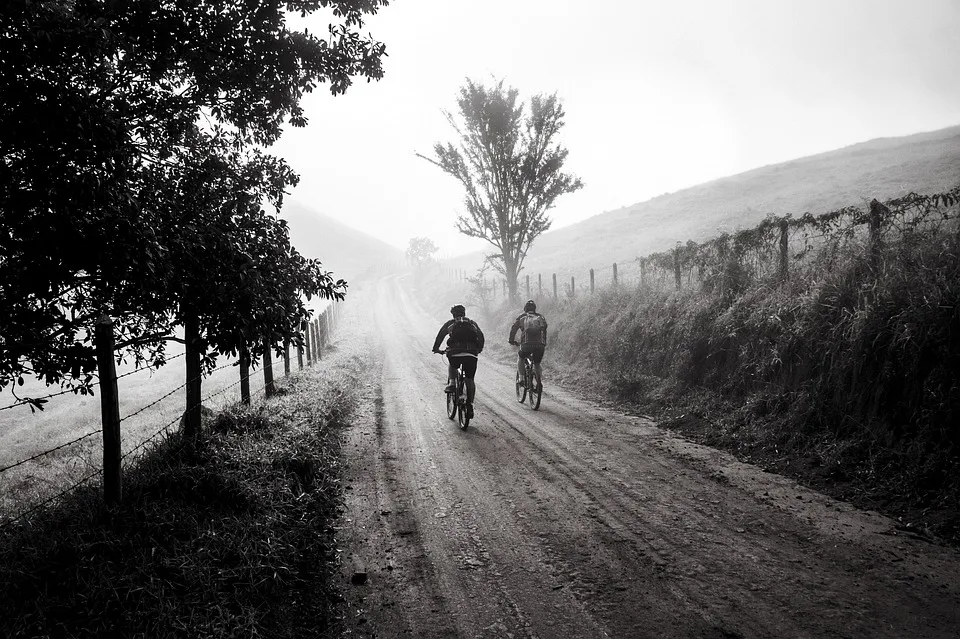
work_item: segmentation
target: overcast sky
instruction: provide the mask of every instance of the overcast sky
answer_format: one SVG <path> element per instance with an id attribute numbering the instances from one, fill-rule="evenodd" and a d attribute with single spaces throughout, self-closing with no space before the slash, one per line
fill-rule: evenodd
<path id="1" fill-rule="evenodd" d="M 486 247 L 457 234 L 453 226 L 463 198 L 457 182 L 414 154 L 429 154 L 434 142 L 455 140 L 442 112 L 455 110 L 457 93 L 467 77 L 486 83 L 500 77 L 526 95 L 557 92 L 568 115 L 560 138 L 570 153 L 566 168 L 582 178 L 586 188 L 561 198 L 552 212 L 554 228 L 713 179 L 879 137 L 898 136 L 960 124 L 960 0 L 679 0 L 648 2 L 644 0 L 395 0 L 365 24 L 364 30 L 386 44 L 385 77 L 380 82 L 355 84 L 345 95 L 332 97 L 324 86 L 305 99 L 309 127 L 289 130 L 270 151 L 287 159 L 303 178 L 289 198 L 403 249 L 414 235 L 431 237 L 447 256 Z M 328 15 L 317 14 L 309 24 L 311 31 L 325 32 Z"/>

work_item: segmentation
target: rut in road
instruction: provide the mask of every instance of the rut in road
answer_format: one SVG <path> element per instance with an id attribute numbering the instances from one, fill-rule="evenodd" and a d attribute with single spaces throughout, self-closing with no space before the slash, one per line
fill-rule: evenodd
<path id="1" fill-rule="evenodd" d="M 476 416 L 465 432 L 445 417 L 443 400 L 444 362 L 428 351 L 442 318 L 429 316 L 414 299 L 403 276 L 383 278 L 360 305 L 375 309 L 376 336 L 370 337 L 373 380 L 366 417 L 353 428 L 347 454 L 349 494 L 343 548 L 369 576 L 367 583 L 350 590 L 351 606 L 365 622 L 354 630 L 371 636 L 664 637 L 861 637 L 955 637 L 960 626 L 960 559 L 955 551 L 889 534 L 894 522 L 834 501 L 732 459 L 729 455 L 686 442 L 644 420 L 600 407 L 550 385 L 549 355 L 545 362 L 545 394 L 540 412 L 517 403 L 513 392 L 514 368 L 482 356 L 477 376 Z M 487 340 L 507 339 L 487 332 Z"/>

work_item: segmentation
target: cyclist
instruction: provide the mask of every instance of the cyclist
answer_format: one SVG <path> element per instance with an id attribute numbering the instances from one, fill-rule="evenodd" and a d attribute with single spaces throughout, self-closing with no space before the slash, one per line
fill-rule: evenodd
<path id="1" fill-rule="evenodd" d="M 473 403 L 475 395 L 475 384 L 474 379 L 478 362 L 478 355 L 482 352 L 484 345 L 484 335 L 477 323 L 466 317 L 464 305 L 458 304 L 450 308 L 452 319 L 445 322 L 438 332 L 433 347 L 433 352 L 437 353 L 443 339 L 447 337 L 446 353 L 449 361 L 448 380 L 445 392 L 455 392 L 455 382 L 458 368 L 462 367 L 466 379 L 467 399 L 467 418 L 473 418 Z"/>
<path id="2" fill-rule="evenodd" d="M 524 359 L 528 354 L 532 357 L 537 375 L 542 387 L 541 361 L 543 357 L 547 340 L 547 322 L 543 315 L 536 312 L 536 303 L 532 300 L 528 300 L 524 306 L 524 312 L 516 318 L 510 330 L 508 340 L 511 345 L 518 345 L 514 335 L 519 331 L 521 332 L 518 354 L 518 369 L 521 380 L 524 376 Z"/>

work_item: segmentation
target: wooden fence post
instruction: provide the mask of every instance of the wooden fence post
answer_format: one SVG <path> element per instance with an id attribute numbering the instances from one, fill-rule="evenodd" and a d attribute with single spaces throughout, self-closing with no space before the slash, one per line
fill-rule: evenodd
<path id="1" fill-rule="evenodd" d="M 526 276 L 526 296 L 529 300 L 530 296 L 530 277 L 528 273 Z"/>
<path id="2" fill-rule="evenodd" d="M 618 268 L 617 263 L 613 263 L 613 286 L 616 287 L 618 286 Z"/>
<path id="3" fill-rule="evenodd" d="M 264 342 L 263 367 L 265 386 L 265 396 L 268 398 L 272 397 L 275 393 L 275 388 L 272 364 L 272 354 L 271 345 L 268 339 L 265 337 Z"/>
<path id="4" fill-rule="evenodd" d="M 289 338 L 285 338 L 284 343 L 284 376 L 287 377 L 290 375 L 291 364 L 290 347 L 290 342 Z"/>
<path id="5" fill-rule="evenodd" d="M 538 297 L 542 297 L 543 294 L 542 289 L 542 274 L 538 274 Z"/>
<path id="6" fill-rule="evenodd" d="M 870 204 L 869 219 L 869 253 L 871 261 L 874 267 L 878 265 L 881 247 L 881 238 L 880 234 L 882 222 L 882 215 L 891 213 L 888 208 L 877 200 L 873 199 Z"/>
<path id="7" fill-rule="evenodd" d="M 571 282 L 570 297 L 573 298 L 575 297 L 575 280 L 574 276 L 571 276 Z"/>
<path id="8" fill-rule="evenodd" d="M 552 274 L 553 288 L 554 298 L 558 300 L 557 288 L 557 284 L 556 273 Z"/>
<path id="9" fill-rule="evenodd" d="M 189 308 L 185 314 L 184 325 L 186 389 L 186 403 L 183 421 L 183 435 L 188 447 L 195 449 L 199 446 L 201 435 L 201 406 L 202 396 L 201 353 L 198 348 L 200 337 L 198 316 Z"/>
<path id="10" fill-rule="evenodd" d="M 507 282 L 505 278 L 503 281 L 502 279 L 502 289 L 503 297 L 507 297 Z"/>
<path id="11" fill-rule="evenodd" d="M 103 482 L 105 503 L 112 505 L 118 503 L 122 496 L 121 471 L 121 445 L 117 379 L 114 357 L 114 347 L 113 320 L 105 313 L 98 320 L 95 326 L 95 344 L 100 384 L 101 414 L 103 442 Z"/>
<path id="12" fill-rule="evenodd" d="M 250 354 L 248 349 L 245 344 L 240 351 L 239 363 L 240 375 L 240 382 L 241 404 L 249 406 L 251 402 L 249 374 L 250 376 Z"/>
<path id="13" fill-rule="evenodd" d="M 788 220 L 782 219 L 779 224 L 780 228 L 779 257 L 779 277 L 782 281 L 786 281 L 788 277 Z"/>
<path id="14" fill-rule="evenodd" d="M 590 291 L 591 295 L 594 294 L 595 290 L 595 277 L 594 270 L 592 267 L 589 272 L 590 274 Z"/>
<path id="15" fill-rule="evenodd" d="M 681 273 L 680 252 L 680 248 L 676 247 L 674 250 L 674 269 L 675 273 L 676 288 L 678 291 L 681 290 Z"/>

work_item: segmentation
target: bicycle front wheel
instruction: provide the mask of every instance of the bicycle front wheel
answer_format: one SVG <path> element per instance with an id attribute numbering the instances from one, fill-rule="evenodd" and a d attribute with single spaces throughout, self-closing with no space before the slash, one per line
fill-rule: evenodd
<path id="1" fill-rule="evenodd" d="M 529 399 L 533 410 L 538 410 L 540 406 L 542 394 L 542 386 L 540 377 L 534 369 L 531 375 L 531 382 L 529 394 Z"/>
<path id="2" fill-rule="evenodd" d="M 522 404 L 526 398 L 526 388 L 524 380 L 523 380 L 520 375 L 517 371 L 516 378 L 516 391 L 517 401 Z"/>

